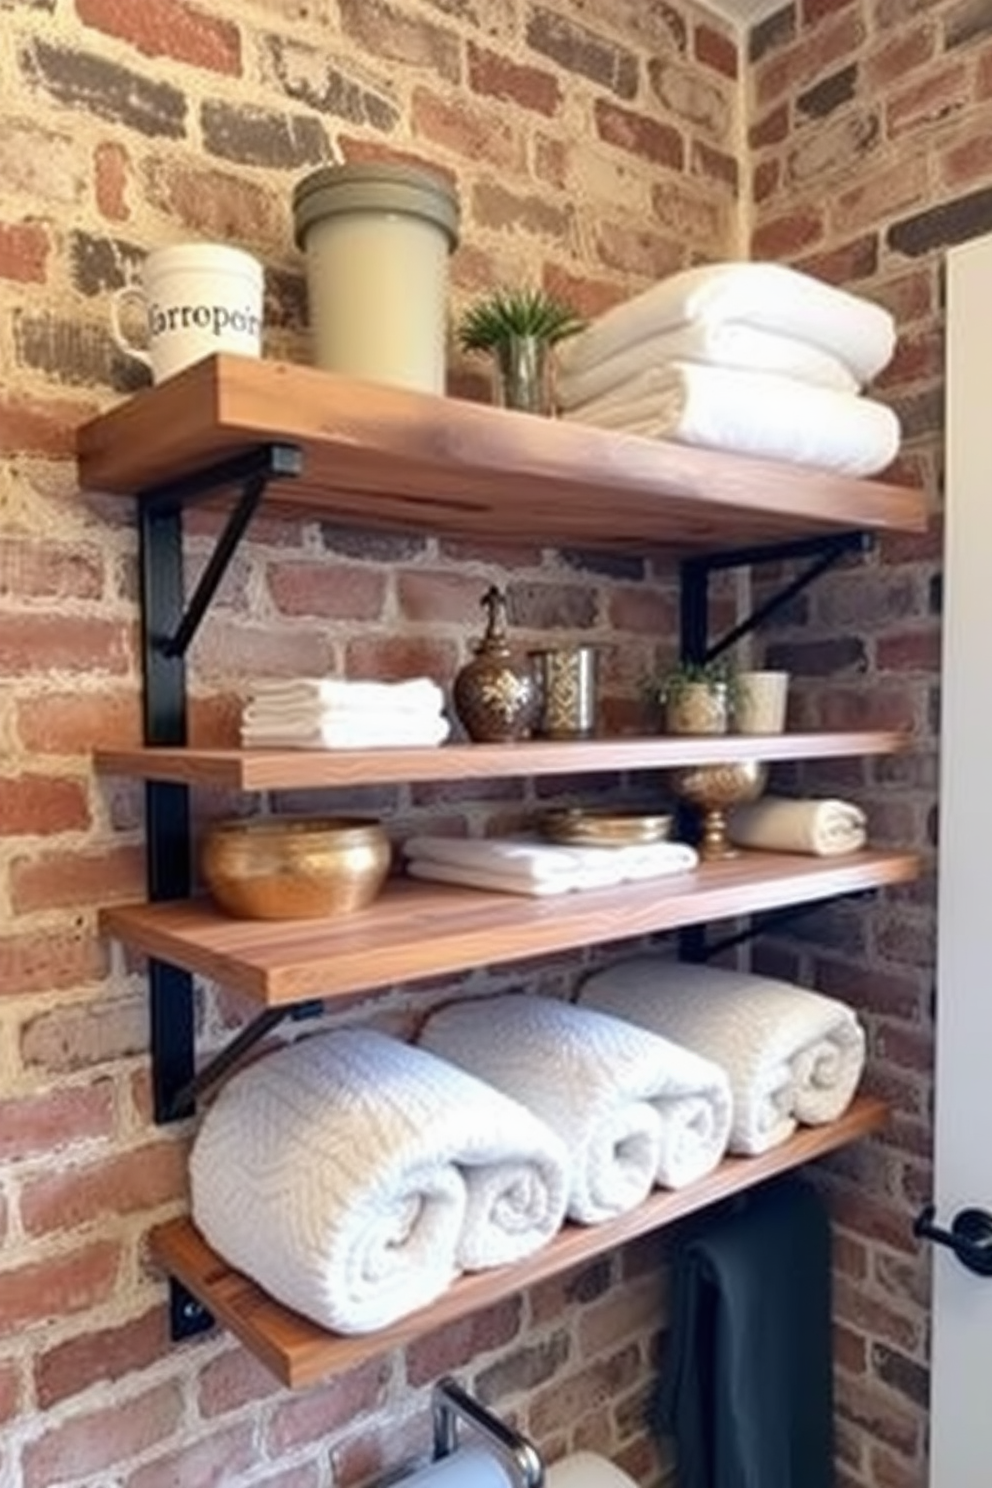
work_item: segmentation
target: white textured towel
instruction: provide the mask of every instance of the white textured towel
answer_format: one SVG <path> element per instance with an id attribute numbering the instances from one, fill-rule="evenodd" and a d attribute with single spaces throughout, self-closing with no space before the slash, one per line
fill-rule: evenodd
<path id="1" fill-rule="evenodd" d="M 319 716 L 293 720 L 285 718 L 266 723 L 241 724 L 241 744 L 247 748 L 353 749 L 438 746 L 451 734 L 448 719 L 438 715 L 416 713 L 412 710 L 390 715 L 385 710 L 371 710 L 329 713 Z"/>
<path id="2" fill-rule="evenodd" d="M 747 848 L 830 856 L 853 852 L 863 847 L 866 840 L 866 813 L 855 804 L 835 799 L 813 800 L 766 796 L 759 803 L 734 809 L 728 817 L 728 830 L 732 841 Z"/>
<path id="3" fill-rule="evenodd" d="M 444 705 L 444 692 L 431 678 L 422 677 L 389 683 L 322 677 L 261 679 L 252 685 L 249 706 L 270 704 L 274 707 L 296 707 L 407 710 L 438 713 Z"/>
<path id="4" fill-rule="evenodd" d="M 698 863 L 697 851 L 687 844 L 664 842 L 620 848 L 555 845 L 525 838 L 469 839 L 422 835 L 409 838 L 403 846 L 411 876 L 521 894 L 540 896 L 615 885 L 688 871 Z"/>
<path id="5" fill-rule="evenodd" d="M 642 956 L 592 974 L 579 990 L 579 1003 L 615 1014 L 687 1047 L 724 1068 L 730 1077 L 734 1114 L 729 1146 L 735 1152 L 754 1156 L 787 1140 L 798 1123 L 816 1125 L 836 1119 L 849 1106 L 863 1071 L 866 1035 L 854 1012 L 843 1003 L 786 982 L 722 968 L 682 963 L 657 956 Z"/>
<path id="6" fill-rule="evenodd" d="M 549 998 L 516 993 L 449 1004 L 430 1017 L 421 1035 L 422 1044 L 527 1106 L 562 1137 L 573 1161 L 568 1213 L 575 1221 L 594 1223 L 623 1212 L 642 1201 L 654 1183 L 676 1189 L 712 1171 L 724 1153 L 731 1120 L 730 1090 L 725 1074 L 712 1063 L 617 1018 Z"/>
<path id="7" fill-rule="evenodd" d="M 774 373 L 846 393 L 857 393 L 860 385 L 842 361 L 830 353 L 795 338 L 742 325 L 703 320 L 654 335 L 574 374 L 559 369 L 555 386 L 559 406 L 569 409 L 622 389 L 634 397 L 643 376 L 673 361 L 693 362 L 746 371 Z"/>
<path id="8" fill-rule="evenodd" d="M 334 1331 L 361 1333 L 379 1328 L 433 1301 L 459 1272 L 519 1260 L 547 1242 L 560 1226 L 568 1193 L 568 1158 L 558 1137 L 524 1107 L 427 1052 L 370 1030 L 350 1029 L 321 1034 L 281 1049 L 230 1079 L 204 1117 L 191 1157 L 192 1214 L 205 1239 L 231 1264 L 251 1277 L 279 1300 Z"/>
<path id="9" fill-rule="evenodd" d="M 628 399 L 623 390 L 565 411 L 565 419 L 686 444 L 825 468 L 862 477 L 885 468 L 899 452 L 900 424 L 893 410 L 874 400 L 796 381 L 769 373 L 752 373 L 697 364 L 674 362 L 642 375 L 652 388 Z"/>
<path id="10" fill-rule="evenodd" d="M 895 324 L 891 313 L 879 306 L 790 267 L 773 263 L 728 262 L 692 268 L 666 278 L 640 294 L 610 309 L 583 331 L 561 343 L 558 362 L 564 375 L 572 376 L 652 336 L 694 323 L 743 325 L 804 341 L 840 359 L 861 386 L 875 376 L 890 360 L 895 346 Z"/>

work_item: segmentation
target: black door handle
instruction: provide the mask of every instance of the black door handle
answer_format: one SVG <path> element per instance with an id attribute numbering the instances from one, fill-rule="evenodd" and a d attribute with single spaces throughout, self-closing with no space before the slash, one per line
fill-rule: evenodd
<path id="1" fill-rule="evenodd" d="M 980 1276 L 992 1276 L 992 1214 L 982 1209 L 970 1208 L 959 1211 L 952 1220 L 951 1229 L 947 1230 L 934 1224 L 935 1207 L 931 1205 L 923 1208 L 914 1223 L 913 1232 L 916 1237 L 950 1248 L 963 1266 Z"/>

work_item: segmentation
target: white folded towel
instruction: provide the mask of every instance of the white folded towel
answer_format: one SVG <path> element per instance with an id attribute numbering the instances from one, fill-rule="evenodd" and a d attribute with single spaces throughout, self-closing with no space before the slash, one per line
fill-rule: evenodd
<path id="1" fill-rule="evenodd" d="M 558 367 L 569 378 L 648 338 L 694 323 L 745 325 L 807 342 L 841 360 L 860 386 L 865 384 L 889 362 L 895 346 L 895 324 L 892 315 L 880 306 L 786 266 L 769 263 L 731 262 L 695 267 L 666 278 L 639 295 L 608 310 L 583 331 L 561 343 Z"/>
<path id="2" fill-rule="evenodd" d="M 230 1079 L 204 1117 L 191 1156 L 192 1214 L 209 1244 L 277 1299 L 332 1330 L 357 1334 L 384 1326 L 434 1300 L 460 1271 L 517 1261 L 549 1241 L 562 1221 L 568 1186 L 568 1158 L 560 1140 L 528 1110 L 441 1059 L 372 1030 L 350 1029 L 321 1034 L 283 1048 Z"/>
<path id="3" fill-rule="evenodd" d="M 685 963 L 651 955 L 637 957 L 591 975 L 580 988 L 579 1003 L 606 1011 L 681 1044 L 724 1068 L 730 1079 L 734 1111 L 729 1146 L 734 1152 L 753 1156 L 780 1144 L 792 1134 L 798 1123 L 816 1125 L 839 1118 L 854 1096 L 865 1062 L 865 1033 L 854 1012 L 843 1003 L 784 981 L 726 969 Z"/>
<path id="4" fill-rule="evenodd" d="M 746 371 L 769 372 L 843 392 L 856 394 L 860 386 L 845 364 L 832 354 L 793 337 L 737 324 L 702 320 L 651 336 L 573 374 L 561 369 L 556 375 L 556 396 L 560 407 L 570 409 L 622 388 L 633 397 L 641 375 L 673 361 L 693 362 Z"/>
<path id="5" fill-rule="evenodd" d="M 392 715 L 376 710 L 330 713 L 311 721 L 259 723 L 242 725 L 240 735 L 243 748 L 356 749 L 396 747 L 428 747 L 442 744 L 450 735 L 450 723 L 443 717 L 409 711 Z"/>
<path id="6" fill-rule="evenodd" d="M 273 706 L 405 710 L 439 712 L 444 706 L 443 690 L 430 678 L 422 677 L 389 683 L 322 677 L 270 678 L 257 681 L 251 686 L 250 703 L 270 702 Z"/>
<path id="7" fill-rule="evenodd" d="M 579 1222 L 596 1224 L 640 1203 L 654 1183 L 676 1189 L 712 1171 L 724 1153 L 731 1120 L 730 1090 L 726 1075 L 712 1063 L 617 1018 L 546 997 L 510 994 L 453 1003 L 432 1014 L 421 1034 L 420 1043 L 522 1103 L 556 1131 L 567 1145 L 573 1165 L 568 1215 Z"/>
<path id="8" fill-rule="evenodd" d="M 698 852 L 688 844 L 665 842 L 617 848 L 555 845 L 527 838 L 468 839 L 421 835 L 409 838 L 403 846 L 412 876 L 524 894 L 543 895 L 607 886 L 688 871 L 698 863 Z"/>
<path id="9" fill-rule="evenodd" d="M 565 411 L 564 418 L 674 442 L 826 468 L 857 476 L 872 474 L 890 464 L 899 450 L 900 428 L 896 414 L 885 405 L 868 398 L 838 392 L 767 373 L 750 373 L 684 362 L 668 364 L 641 375 L 652 389 L 629 400 L 622 391 Z"/>
<path id="10" fill-rule="evenodd" d="M 805 853 L 822 856 L 832 856 L 856 851 L 864 846 L 867 834 L 865 812 L 855 804 L 835 799 L 808 800 L 766 796 L 759 803 L 734 809 L 728 816 L 728 830 L 732 841 L 743 847 L 785 852 Z"/>

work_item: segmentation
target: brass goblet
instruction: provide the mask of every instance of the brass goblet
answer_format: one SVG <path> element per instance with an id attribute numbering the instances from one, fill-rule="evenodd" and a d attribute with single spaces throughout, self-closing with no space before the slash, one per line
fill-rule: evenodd
<path id="1" fill-rule="evenodd" d="M 699 846 L 700 858 L 709 861 L 736 857 L 740 851 L 728 841 L 726 813 L 730 808 L 756 799 L 765 787 L 768 766 L 758 761 L 751 760 L 693 767 L 674 772 L 673 787 L 677 795 L 702 813 L 702 837 Z"/>

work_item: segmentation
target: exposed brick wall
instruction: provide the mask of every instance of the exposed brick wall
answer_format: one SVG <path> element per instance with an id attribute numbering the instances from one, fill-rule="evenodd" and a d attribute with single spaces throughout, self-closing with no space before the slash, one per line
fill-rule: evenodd
<path id="1" fill-rule="evenodd" d="M 812 724 L 854 719 L 905 724 L 914 734 L 911 754 L 814 776 L 855 792 L 868 804 L 879 840 L 916 844 L 928 865 L 924 879 L 873 904 L 834 906 L 812 915 L 798 934 L 767 949 L 767 956 L 856 1001 L 867 1012 L 871 1041 L 870 1082 L 893 1102 L 895 1115 L 884 1137 L 832 1161 L 830 1184 L 841 1232 L 838 1320 L 845 1488 L 923 1488 L 926 1478 L 929 1256 L 912 1243 L 909 1225 L 930 1191 L 935 921 L 934 883 L 939 665 L 943 360 L 943 256 L 946 248 L 992 228 L 992 163 L 989 90 L 992 21 L 983 9 L 940 3 L 922 10 L 898 0 L 837 6 L 808 0 L 779 10 L 749 37 L 752 251 L 789 259 L 890 307 L 900 327 L 897 354 L 873 391 L 899 411 L 905 435 L 902 469 L 934 494 L 935 518 L 926 538 L 885 540 L 863 570 L 846 569 L 817 587 L 771 638 L 770 657 L 817 677 L 802 693 L 803 716 Z"/>
<path id="2" fill-rule="evenodd" d="M 305 291 L 288 208 L 294 181 L 338 150 L 351 160 L 386 155 L 430 161 L 456 180 L 464 211 L 463 243 L 453 261 L 453 308 L 494 281 L 541 281 L 592 313 L 683 263 L 734 252 L 740 119 L 737 45 L 725 25 L 687 3 L 473 0 L 0 0 L 0 895 L 0 1479 L 6 1488 L 113 1482 L 127 1488 L 222 1484 L 304 1488 L 365 1482 L 427 1446 L 426 1389 L 440 1370 L 453 1370 L 532 1431 L 551 1454 L 584 1444 L 610 1452 L 649 1486 L 666 1476 L 666 1459 L 647 1444 L 641 1415 L 665 1308 L 657 1246 L 642 1243 L 444 1330 L 319 1389 L 290 1396 L 223 1332 L 179 1349 L 167 1343 L 162 1282 L 146 1258 L 149 1226 L 184 1207 L 188 1129 L 156 1128 L 150 1119 L 144 969 L 95 935 L 96 906 L 143 893 L 140 787 L 93 778 L 89 750 L 140 737 L 134 530 L 126 504 L 79 499 L 72 457 L 75 425 L 141 383 L 144 374 L 117 351 L 108 333 L 108 301 L 153 244 L 193 237 L 228 239 L 257 253 L 267 265 L 266 354 L 306 360 Z M 480 626 L 479 596 L 492 580 L 505 581 L 522 641 L 588 638 L 608 645 L 603 694 L 615 725 L 640 717 L 640 683 L 674 648 L 675 612 L 670 578 L 649 560 L 400 537 L 261 518 L 231 571 L 193 658 L 193 730 L 199 740 L 230 738 L 239 690 L 252 673 L 332 672 L 394 676 L 426 668 L 449 680 Z M 354 800 L 403 824 L 486 811 L 512 821 L 522 810 L 518 786 L 358 792 Z M 221 988 L 202 1000 L 203 1047 L 222 1043 L 251 1011 Z M 348 1011 L 407 1031 L 412 1018 L 403 990 Z M 559 988 L 574 968 L 566 957 L 517 969 L 535 984 Z M 190 569 L 202 564 L 217 524 L 203 513 L 191 520 Z M 487 396 L 482 367 L 454 363 L 453 387 Z M 240 802 L 204 795 L 201 817 L 239 809 Z M 546 781 L 525 802 L 549 799 Z"/>

